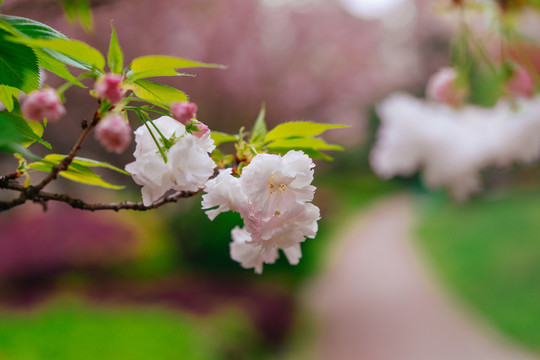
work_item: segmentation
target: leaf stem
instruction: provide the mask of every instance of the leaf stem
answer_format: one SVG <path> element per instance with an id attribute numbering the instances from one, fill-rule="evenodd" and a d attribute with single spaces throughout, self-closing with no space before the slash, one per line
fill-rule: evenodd
<path id="1" fill-rule="evenodd" d="M 165 153 L 157 140 L 155 136 L 148 125 L 146 120 L 142 115 L 140 111 L 140 109 L 134 109 L 134 110 L 137 114 L 148 130 L 158 149 L 165 163 L 167 163 L 167 157 Z"/>

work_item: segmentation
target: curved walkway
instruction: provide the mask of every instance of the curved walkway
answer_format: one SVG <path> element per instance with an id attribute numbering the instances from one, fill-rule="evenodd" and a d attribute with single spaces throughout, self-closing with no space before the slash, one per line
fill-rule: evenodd
<path id="1" fill-rule="evenodd" d="M 437 283 L 429 274 L 411 238 L 414 216 L 411 200 L 403 195 L 386 199 L 358 215 L 346 230 L 337 237 L 338 244 L 326 269 L 309 290 L 305 299 L 309 306 L 314 312 L 318 325 L 317 343 L 315 351 L 318 359 L 330 360 L 533 360 L 537 358 L 504 338 L 470 314 L 439 287 Z"/>

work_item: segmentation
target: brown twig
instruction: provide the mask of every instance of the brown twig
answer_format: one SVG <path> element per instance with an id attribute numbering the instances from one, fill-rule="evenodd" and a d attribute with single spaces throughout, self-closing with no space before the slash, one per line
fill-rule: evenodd
<path id="1" fill-rule="evenodd" d="M 40 183 L 33 187 L 34 191 L 40 192 L 47 184 L 54 180 L 55 180 L 60 172 L 68 169 L 69 166 L 82 146 L 82 145 L 91 131 L 95 126 L 99 120 L 99 114 L 100 113 L 96 112 L 93 119 L 86 128 L 84 128 L 75 144 L 68 155 L 57 165 L 53 167 L 51 171 Z"/>
<path id="2" fill-rule="evenodd" d="M 105 210 L 112 210 L 116 211 L 123 210 L 127 210 L 144 211 L 161 207 L 166 204 L 176 202 L 182 198 L 188 198 L 196 195 L 200 193 L 202 189 L 193 192 L 185 191 L 180 191 L 164 198 L 149 205 L 145 205 L 141 202 L 134 202 L 126 201 L 114 203 L 88 203 L 80 199 L 72 197 L 66 194 L 60 194 L 45 192 L 34 187 L 30 186 L 26 188 L 17 182 L 11 181 L 3 181 L 0 176 L 0 188 L 8 189 L 21 192 L 20 196 L 10 201 L 0 202 L 0 212 L 22 204 L 29 200 L 40 204 L 45 208 L 48 201 L 54 201 L 63 202 L 74 208 L 92 211 Z"/>

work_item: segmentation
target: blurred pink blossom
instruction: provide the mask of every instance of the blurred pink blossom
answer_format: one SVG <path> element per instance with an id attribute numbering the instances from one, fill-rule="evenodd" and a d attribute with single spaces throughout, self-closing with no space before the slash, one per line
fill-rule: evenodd
<path id="1" fill-rule="evenodd" d="M 437 101 L 455 107 L 459 107 L 465 99 L 467 95 L 466 89 L 458 84 L 457 79 L 457 73 L 455 69 L 449 67 L 445 67 L 440 69 L 430 77 L 426 87 L 426 98 Z"/>
<path id="2" fill-rule="evenodd" d="M 533 97 L 535 89 L 535 85 L 534 80 L 529 72 L 522 66 L 519 65 L 514 68 L 514 72 L 512 76 L 506 84 L 506 88 L 510 94 L 515 97 Z"/>
<path id="3" fill-rule="evenodd" d="M 95 131 L 95 137 L 100 143 L 103 146 L 110 152 L 115 152 L 119 154 L 125 151 L 131 142 L 132 136 L 132 131 L 131 127 L 125 118 L 119 114 L 109 114 L 102 119 L 96 126 Z"/>
<path id="4" fill-rule="evenodd" d="M 190 124 L 192 120 L 196 115 L 197 109 L 197 105 L 192 102 L 176 102 L 171 105 L 171 112 L 174 118 L 180 122 L 184 125 Z"/>
<path id="5" fill-rule="evenodd" d="M 123 87 L 122 89 L 123 76 L 119 74 L 108 73 L 103 76 L 95 83 L 94 88 L 96 95 L 98 98 L 107 100 L 113 104 L 117 104 L 121 101 L 124 91 Z"/>
<path id="6" fill-rule="evenodd" d="M 57 120 L 66 113 L 66 111 L 58 95 L 54 89 L 50 88 L 43 90 L 38 90 L 31 92 L 22 104 L 21 109 L 24 117 L 30 120 L 39 121 L 46 119 L 53 122 Z"/>
<path id="7" fill-rule="evenodd" d="M 193 133 L 192 134 L 197 137 L 200 138 L 205 134 L 210 131 L 208 126 L 202 123 L 196 123 L 195 126 L 198 130 L 199 131 L 193 131 Z"/>

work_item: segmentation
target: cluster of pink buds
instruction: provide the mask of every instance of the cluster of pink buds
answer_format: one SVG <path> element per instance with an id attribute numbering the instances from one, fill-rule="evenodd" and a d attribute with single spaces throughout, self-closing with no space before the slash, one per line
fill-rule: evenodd
<path id="1" fill-rule="evenodd" d="M 171 113 L 174 119 L 175 119 L 184 125 L 187 126 L 193 123 L 197 130 L 193 131 L 193 135 L 200 138 L 209 131 L 208 126 L 202 123 L 197 121 L 193 121 L 195 117 L 198 108 L 196 104 L 192 102 L 176 102 L 171 105 Z"/>
<path id="2" fill-rule="evenodd" d="M 119 74 L 108 73 L 103 76 L 95 83 L 94 88 L 95 93 L 98 98 L 108 100 L 112 105 L 119 103 L 121 100 L 125 91 L 122 86 L 123 80 L 123 76 Z"/>
<path id="3" fill-rule="evenodd" d="M 457 73 L 455 69 L 448 67 L 444 67 L 439 70 L 430 77 L 426 89 L 426 98 L 455 107 L 460 107 L 467 96 L 467 88 L 457 83 Z"/>
<path id="4" fill-rule="evenodd" d="M 39 121 L 46 119 L 53 122 L 57 120 L 66 113 L 66 111 L 58 95 L 54 89 L 48 88 L 50 89 L 37 90 L 30 93 L 21 106 L 21 110 L 24 117 L 29 120 L 35 121 Z"/>
<path id="5" fill-rule="evenodd" d="M 126 150 L 131 142 L 132 134 L 132 130 L 126 119 L 121 114 L 109 114 L 100 120 L 95 129 L 95 137 L 100 143 L 103 146 L 110 152 L 115 152 L 119 154 Z"/>

